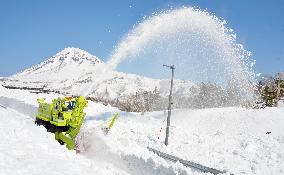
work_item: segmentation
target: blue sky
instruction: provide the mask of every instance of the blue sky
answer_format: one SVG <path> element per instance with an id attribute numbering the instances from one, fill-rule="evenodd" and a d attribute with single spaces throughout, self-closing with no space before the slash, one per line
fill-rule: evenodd
<path id="1" fill-rule="evenodd" d="M 91 53 L 104 60 L 108 57 L 114 47 L 133 25 L 142 20 L 144 16 L 149 16 L 151 13 L 168 9 L 171 7 L 176 8 L 183 6 L 196 6 L 214 13 L 219 17 L 224 19 L 228 22 L 228 26 L 233 29 L 237 35 L 238 42 L 244 45 L 246 49 L 252 52 L 252 59 L 256 59 L 256 71 L 265 74 L 274 74 L 280 71 L 284 71 L 284 0 L 211 0 L 187 0 L 182 1 L 176 0 L 121 0 L 87 1 L 83 0 L 79 1 L 71 0 L 27 0 L 23 1 L 19 0 L 0 0 L 0 76 L 8 76 L 40 62 L 52 56 L 59 51 L 69 46 L 78 47 Z"/>

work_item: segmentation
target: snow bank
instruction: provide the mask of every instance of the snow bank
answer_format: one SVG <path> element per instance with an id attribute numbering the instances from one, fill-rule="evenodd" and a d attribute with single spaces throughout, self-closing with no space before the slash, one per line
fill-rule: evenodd
<path id="1" fill-rule="evenodd" d="M 20 114 L 10 109 L 0 108 L 0 136 L 1 140 L 0 147 L 0 174 L 11 174 L 9 175 L 18 174 L 25 175 L 66 174 L 66 175 L 73 174 L 91 174 L 95 172 L 98 174 L 114 174 L 120 172 L 119 170 L 111 167 L 98 166 L 93 162 L 80 155 L 76 154 L 75 151 L 69 151 L 64 147 L 55 142 L 53 134 L 46 132 L 45 128 L 41 127 L 37 127 L 29 117 Z"/>
<path id="2" fill-rule="evenodd" d="M 0 162 L 0 174 L 24 174 L 28 172 L 35 172 L 45 174 L 55 172 L 74 174 L 80 171 L 81 174 L 124 174 L 204 174 L 185 167 L 178 163 L 169 162 L 148 151 L 146 147 L 149 146 L 181 158 L 235 174 L 268 174 L 279 175 L 284 173 L 284 108 L 268 108 L 257 110 L 241 108 L 217 108 L 198 110 L 176 110 L 172 112 L 169 144 L 166 148 L 163 143 L 164 139 L 167 113 L 160 111 L 148 113 L 142 116 L 137 113 L 120 112 L 117 121 L 107 136 L 100 131 L 102 126 L 118 109 L 97 103 L 90 102 L 86 109 L 87 117 L 80 133 L 87 133 L 86 141 L 90 143 L 89 149 L 84 153 L 78 155 L 71 151 L 66 150 L 64 146 L 60 146 L 54 139 L 52 134 L 46 132 L 43 128 L 34 126 L 32 118 L 13 111 L 18 109 L 32 110 L 31 106 L 35 106 L 37 98 L 45 96 L 50 99 L 53 95 L 37 94 L 30 94 L 24 91 L 1 89 L 0 104 L 7 102 L 8 109 L 0 108 L 0 155 L 4 160 Z M 14 170 L 13 165 L 19 165 L 19 170 Z M 50 165 L 45 170 L 46 162 Z M 68 171 L 62 172 L 68 167 Z"/>
<path id="3" fill-rule="evenodd" d="M 166 122 L 162 122 L 167 117 L 161 112 L 149 113 L 144 116 L 131 116 L 127 115 L 120 117 L 109 137 L 114 138 L 110 141 L 106 141 L 107 144 L 116 145 L 113 149 L 124 154 L 134 154 L 146 158 L 148 154 L 144 148 L 148 145 L 166 153 L 174 155 L 184 159 L 196 162 L 207 166 L 237 174 L 283 174 L 284 170 L 284 137 L 284 117 L 283 119 L 284 108 L 268 108 L 261 110 L 257 110 L 238 108 L 213 108 L 215 109 L 193 110 L 176 110 L 172 112 L 169 146 L 165 147 L 163 143 L 165 134 L 165 128 Z M 158 165 L 160 160 L 156 159 L 155 164 Z M 148 157 L 153 158 L 154 154 Z M 161 134 L 159 131 L 162 126 Z"/>

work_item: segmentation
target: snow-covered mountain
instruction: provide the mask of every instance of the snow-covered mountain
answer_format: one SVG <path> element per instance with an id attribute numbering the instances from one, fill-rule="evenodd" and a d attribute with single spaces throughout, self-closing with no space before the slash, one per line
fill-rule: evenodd
<path id="1" fill-rule="evenodd" d="M 167 95 L 169 91 L 169 80 L 165 80 L 153 79 L 141 76 L 114 71 L 108 68 L 104 62 L 97 57 L 90 54 L 89 53 L 78 48 L 66 48 L 60 52 L 45 61 L 12 76 L 1 79 L 3 85 L 6 86 L 20 87 L 37 88 L 43 88 L 58 91 L 75 95 L 97 96 L 107 92 L 110 99 L 114 99 L 118 97 L 134 94 L 139 91 L 152 91 L 156 89 L 163 95 Z M 175 80 L 174 92 L 186 94 L 189 89 L 193 85 L 190 81 Z"/>
<path id="2" fill-rule="evenodd" d="M 75 78 L 81 77 L 80 76 L 80 74 L 85 72 L 86 70 L 90 70 L 96 65 L 102 63 L 102 61 L 101 60 L 85 51 L 78 48 L 65 48 L 65 49 L 43 62 L 39 64 L 25 70 L 24 71 L 13 76 L 11 77 L 23 78 L 29 76 L 31 76 L 28 78 L 40 79 L 40 77 L 43 81 L 52 80 L 50 81 L 59 80 L 70 79 L 70 77 Z M 50 76 L 46 77 L 41 77 L 48 74 Z"/>

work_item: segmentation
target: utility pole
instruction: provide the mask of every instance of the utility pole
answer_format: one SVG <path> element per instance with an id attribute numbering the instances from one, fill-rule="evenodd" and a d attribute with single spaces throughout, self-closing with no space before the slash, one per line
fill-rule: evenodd
<path id="1" fill-rule="evenodd" d="M 169 132 L 170 122 L 171 113 L 172 97 L 172 92 L 173 84 L 174 72 L 175 68 L 174 65 L 168 66 L 170 65 L 164 65 L 162 66 L 170 68 L 172 72 L 171 82 L 170 93 L 169 98 L 168 113 L 167 122 L 166 133 L 165 144 L 167 147 L 168 143 Z"/>

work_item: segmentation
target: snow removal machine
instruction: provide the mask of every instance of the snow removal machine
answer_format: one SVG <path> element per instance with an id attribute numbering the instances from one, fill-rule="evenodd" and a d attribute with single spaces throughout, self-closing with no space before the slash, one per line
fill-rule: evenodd
<path id="1" fill-rule="evenodd" d="M 55 139 L 62 145 L 66 144 L 66 147 L 70 150 L 75 148 L 75 142 L 76 137 L 80 130 L 82 124 L 86 115 L 83 111 L 87 104 L 87 100 L 82 96 L 72 97 L 57 98 L 52 101 L 52 103 L 46 103 L 43 98 L 37 99 L 39 105 L 38 110 L 36 117 L 35 123 L 38 125 L 42 125 L 46 128 L 48 132 L 51 132 L 55 134 Z"/>

